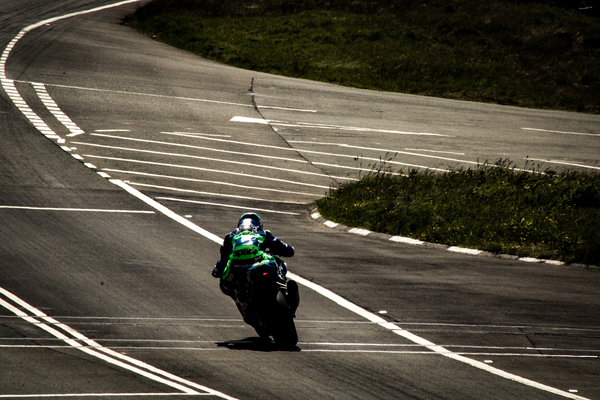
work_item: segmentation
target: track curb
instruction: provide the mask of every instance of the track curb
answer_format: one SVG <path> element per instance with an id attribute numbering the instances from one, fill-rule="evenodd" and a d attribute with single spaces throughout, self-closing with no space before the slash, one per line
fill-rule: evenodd
<path id="1" fill-rule="evenodd" d="M 482 257 L 496 258 L 533 263 L 548 264 L 550 265 L 575 267 L 589 269 L 600 269 L 599 266 L 575 263 L 569 264 L 561 261 L 514 256 L 514 255 L 501 254 L 467 248 L 427 242 L 407 237 L 390 235 L 371 231 L 364 229 L 350 227 L 327 220 L 319 214 L 317 207 L 310 212 L 310 217 L 317 222 L 321 223 L 329 228 L 362 236 L 382 239 L 392 242 L 445 250 L 455 253 L 465 254 Z"/>

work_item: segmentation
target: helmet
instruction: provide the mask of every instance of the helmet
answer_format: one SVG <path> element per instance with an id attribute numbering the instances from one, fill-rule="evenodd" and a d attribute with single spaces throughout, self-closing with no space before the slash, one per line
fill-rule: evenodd
<path id="1" fill-rule="evenodd" d="M 263 224 L 261 218 L 255 213 L 244 213 L 240 218 L 238 224 L 238 228 L 241 230 L 248 230 L 263 229 Z"/>

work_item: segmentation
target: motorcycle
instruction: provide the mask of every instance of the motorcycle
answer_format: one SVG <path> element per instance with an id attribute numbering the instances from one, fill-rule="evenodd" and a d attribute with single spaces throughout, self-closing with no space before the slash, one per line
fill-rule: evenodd
<path id="1" fill-rule="evenodd" d="M 295 347 L 298 341 L 298 337 L 294 321 L 295 313 L 300 301 L 297 282 L 290 280 L 286 280 L 285 275 L 287 268 L 284 262 L 278 259 L 255 264 L 245 271 L 245 279 L 236 279 L 237 283 L 235 301 L 245 321 L 254 328 L 262 340 L 268 340 L 271 335 L 276 345 L 281 348 L 289 349 Z M 243 271 L 234 271 L 233 274 L 244 275 Z"/>

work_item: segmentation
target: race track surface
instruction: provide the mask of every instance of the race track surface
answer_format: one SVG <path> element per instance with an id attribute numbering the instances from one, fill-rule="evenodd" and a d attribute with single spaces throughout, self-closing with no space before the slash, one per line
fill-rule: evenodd
<path id="1" fill-rule="evenodd" d="M 121 23 L 140 4 L 92 0 L 2 0 L 0 10 L 0 398 L 124 398 L 357 399 L 600 399 L 600 278 L 598 269 L 480 257 L 335 230 L 311 218 L 312 203 L 338 184 L 360 177 L 385 161 L 391 168 L 444 170 L 508 158 L 519 167 L 528 165 L 598 171 L 600 148 L 600 116 L 534 110 L 353 89 L 236 69 L 160 44 Z M 296 320 L 300 341 L 294 352 L 254 343 L 255 332 L 242 321 L 233 302 L 221 293 L 210 273 L 219 253 L 219 241 L 246 211 L 258 211 L 268 229 L 297 250 L 287 264 L 300 283 L 301 303 Z"/>

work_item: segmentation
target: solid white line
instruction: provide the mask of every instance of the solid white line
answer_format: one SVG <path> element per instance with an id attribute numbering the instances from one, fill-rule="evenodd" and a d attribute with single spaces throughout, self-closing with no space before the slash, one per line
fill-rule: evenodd
<path id="1" fill-rule="evenodd" d="M 322 197 L 322 194 L 316 194 L 300 192 L 281 190 L 277 189 L 248 186 L 235 184 L 227 182 L 214 181 L 183 177 L 174 176 L 157 174 L 143 172 L 105 168 L 104 171 L 116 172 L 125 174 L 146 176 L 158 178 L 164 178 L 172 180 L 179 180 L 202 183 L 207 183 L 219 185 L 230 186 L 247 190 L 255 190 L 291 194 L 314 197 Z"/>
<path id="2" fill-rule="evenodd" d="M 215 193 L 186 189 L 155 185 L 139 183 L 135 182 L 127 181 L 128 184 L 135 186 L 139 186 L 152 188 L 156 189 L 167 190 L 184 193 L 191 193 L 212 196 L 232 198 L 265 202 L 281 203 L 290 204 L 309 204 L 296 201 L 275 200 L 267 198 L 256 198 L 245 196 L 235 195 L 223 193 Z"/>
<path id="3" fill-rule="evenodd" d="M 57 398 L 80 397 L 140 397 L 153 396 L 151 397 L 160 396 L 210 396 L 210 393 L 79 393 L 77 394 L 37 394 L 15 395 L 0 395 L 0 398 L 5 399 L 37 398 Z"/>
<path id="4" fill-rule="evenodd" d="M 252 153 L 227 150 L 191 145 L 176 143 L 143 139 L 101 134 L 90 134 L 90 136 L 94 136 L 108 138 L 124 140 L 138 142 L 142 142 L 148 144 L 154 144 L 179 147 L 193 149 L 211 151 L 222 153 L 246 156 L 266 158 L 270 159 L 294 162 L 303 163 L 308 163 L 308 161 L 302 159 L 294 158 L 277 157 L 268 155 L 264 155 Z M 203 138 L 200 136 L 192 134 L 172 132 L 162 132 L 160 133 L 197 138 Z M 89 143 L 77 142 L 72 142 L 75 144 L 81 144 L 85 145 Z"/>
<path id="5" fill-rule="evenodd" d="M 183 134 L 195 136 L 200 136 L 219 137 L 227 137 L 227 138 L 231 137 L 231 135 L 221 134 L 210 134 L 202 133 L 184 132 L 171 132 L 169 133 L 179 134 Z"/>
<path id="6" fill-rule="evenodd" d="M 525 160 L 543 162 L 556 164 L 573 166 L 578 167 L 591 169 L 600 170 L 600 167 L 592 166 L 581 164 L 568 162 L 553 160 L 542 159 L 532 158 L 525 158 Z"/>
<path id="7" fill-rule="evenodd" d="M 247 166 L 257 168 L 269 169 L 287 172 L 330 178 L 329 175 L 295 169 L 284 168 L 266 165 L 264 164 L 257 164 L 221 159 L 223 158 L 214 158 L 177 153 L 160 152 L 151 150 L 130 148 L 114 146 L 95 144 L 91 143 L 73 142 L 75 144 L 94 147 L 105 148 L 113 150 L 119 150 L 124 151 L 167 156 L 172 157 L 177 157 L 208 161 L 225 163 L 230 164 Z M 333 177 L 337 179 L 350 179 L 352 178 L 338 177 Z"/>
<path id="8" fill-rule="evenodd" d="M 68 326 L 57 321 L 24 301 L 10 292 L 0 287 L 0 293 L 37 317 L 42 319 L 72 335 L 77 339 L 85 343 L 90 347 L 85 347 L 77 341 L 69 338 L 46 324 L 40 322 L 34 318 L 27 316 L 27 314 L 4 301 L 0 298 L 0 305 L 4 306 L 11 311 L 24 320 L 48 332 L 71 346 L 107 362 L 129 370 L 140 375 L 180 390 L 185 393 L 201 394 L 189 388 L 193 387 L 223 398 L 230 400 L 237 400 L 232 397 L 196 383 L 189 381 L 145 363 L 102 346 L 86 337 Z M 189 386 L 188 387 L 180 385 L 179 383 Z M 107 353 L 102 355 L 100 352 Z"/>
<path id="9" fill-rule="evenodd" d="M 163 197 L 157 197 L 157 199 L 162 200 L 199 204 L 216 206 L 228 208 L 243 209 L 250 211 L 257 211 L 273 213 L 289 215 L 300 215 L 299 213 L 278 211 L 274 210 L 257 208 L 251 207 L 246 207 L 230 205 L 217 203 L 213 203 L 193 200 L 179 199 L 175 198 Z"/>
<path id="10" fill-rule="evenodd" d="M 104 348 L 98 345 L 100 350 L 113 356 L 115 358 L 104 356 L 96 351 L 84 348 L 79 348 L 84 352 L 129 370 L 187 393 L 199 393 L 175 382 L 181 382 L 191 387 L 199 388 L 204 391 L 229 400 L 235 400 L 234 398 L 214 390 L 176 376 L 139 361 Z M 91 13 L 120 6 L 126 4 L 137 2 L 140 0 L 128 0 L 73 13 L 67 14 L 38 22 L 23 29 L 11 41 L 2 53 L 0 60 L 0 85 L 11 90 L 10 94 L 11 100 L 23 101 L 15 87 L 14 81 L 6 79 L 6 62 L 10 53 L 18 41 L 28 32 L 36 28 L 53 22 L 72 17 Z M 40 132 L 59 140 L 63 140 L 57 135 L 34 113 L 25 105 L 21 105 L 20 109 Z M 46 326 L 46 324 L 38 324 L 35 319 L 23 316 L 23 319 L 42 328 L 57 337 L 61 338 L 65 335 L 53 333 L 54 329 Z M 158 376 L 117 360 L 118 358 L 123 359 L 135 365 L 139 365 L 167 377 L 172 380 L 165 379 Z M 23 303 L 30 309 L 35 309 L 11 293 L 0 288 L 0 292 L 19 304 Z M 78 342 L 66 338 L 65 343 L 71 344 L 75 347 L 80 346 Z M 36 309 L 35 315 L 45 315 Z"/>
<path id="11" fill-rule="evenodd" d="M 392 154 L 400 154 L 421 157 L 436 159 L 444 161 L 448 161 L 457 162 L 475 165 L 480 164 L 477 162 L 446 157 L 423 154 L 398 150 L 386 149 L 351 145 L 340 143 L 315 142 L 313 141 L 288 141 L 289 143 L 308 144 L 312 145 L 329 146 L 333 146 L 338 147 L 372 151 L 389 153 Z"/>
<path id="12" fill-rule="evenodd" d="M 134 188 L 120 180 L 112 179 L 108 182 L 110 182 L 122 188 L 131 194 L 157 210 L 172 219 L 205 237 L 210 239 L 217 243 L 222 244 L 223 239 L 202 228 L 199 227 L 183 217 L 182 217 L 149 197 L 143 194 Z"/>
<path id="13" fill-rule="evenodd" d="M 268 124 L 273 126 L 296 127 L 311 128 L 316 129 L 339 130 L 365 132 L 375 132 L 407 135 L 438 136 L 446 137 L 449 135 L 419 132 L 413 132 L 390 130 L 346 126 L 325 124 L 305 123 L 295 123 L 280 121 L 260 119 L 261 118 L 252 118 L 237 116 L 235 116 L 229 121 L 234 122 L 262 124 Z"/>
<path id="14" fill-rule="evenodd" d="M 588 399 L 518 376 L 493 367 L 485 363 L 471 359 L 448 350 L 429 341 L 411 333 L 397 326 L 372 313 L 361 308 L 329 290 L 290 272 L 287 273 L 289 277 L 321 294 L 345 308 L 352 311 L 370 321 L 376 323 L 385 328 L 413 342 L 423 346 L 443 356 L 456 360 L 501 377 L 545 391 L 565 397 L 573 399 L 584 400 Z"/>
<path id="15" fill-rule="evenodd" d="M 305 153 L 322 155 L 336 157 L 357 159 L 357 157 L 352 155 L 332 153 L 308 150 L 290 147 L 283 147 L 270 145 L 266 145 L 223 139 L 204 137 L 199 137 L 195 136 L 196 139 L 222 142 L 262 148 L 269 148 L 284 151 L 293 151 L 299 153 Z M 393 161 L 384 161 L 388 164 L 393 164 L 436 171 L 445 172 L 449 172 L 449 170 L 399 162 Z M 383 161 L 379 158 L 361 157 L 359 159 L 379 162 Z M 164 134 L 172 134 L 165 132 L 160 132 Z M 184 134 L 178 134 L 181 136 L 188 136 Z M 468 161 L 457 160 L 461 162 L 466 162 Z M 428 157 L 434 157 L 433 155 Z"/>
<path id="16" fill-rule="evenodd" d="M 115 157 L 107 157 L 95 155 L 85 154 L 85 157 L 101 159 L 106 160 L 119 161 L 131 163 L 135 163 L 169 167 L 183 169 L 187 169 L 199 171 L 212 172 L 246 177 L 279 182 L 291 184 L 318 188 L 329 189 L 329 186 L 318 185 L 288 180 L 273 178 L 249 174 L 226 171 L 183 165 L 153 162 L 142 160 L 126 159 Z"/>
<path id="17" fill-rule="evenodd" d="M 424 152 L 441 153 L 446 154 L 461 155 L 465 155 L 465 153 L 459 152 L 442 151 L 425 149 L 418 149 L 410 148 L 406 148 L 403 150 L 412 151 L 420 151 Z"/>
<path id="18" fill-rule="evenodd" d="M 372 172 L 375 170 L 372 168 L 361 168 L 344 166 L 335 164 L 331 164 L 318 162 L 312 162 L 313 165 L 318 165 L 335 168 L 349 169 L 351 170 L 367 172 Z M 391 175 L 400 176 L 406 176 L 406 174 L 387 172 Z"/>
<path id="19" fill-rule="evenodd" d="M 78 90 L 112 93 L 126 95 L 142 96 L 178 100 L 200 102 L 224 105 L 232 105 L 242 107 L 253 108 L 254 106 L 250 104 L 245 104 L 230 102 L 212 100 L 204 99 L 173 96 L 155 94 L 136 92 L 132 92 L 117 90 L 104 89 L 90 88 L 77 86 L 54 84 L 46 83 L 46 86 L 53 87 L 57 87 Z M 18 81 L 16 82 L 31 83 L 28 81 Z M 136 2 L 142 0 L 134 0 L 130 2 Z"/>
<path id="20" fill-rule="evenodd" d="M 126 213 L 149 214 L 154 214 L 155 212 L 150 210 L 146 211 L 142 210 L 127 210 L 105 209 L 92 209 L 70 208 L 41 207 L 19 206 L 0 205 L 0 209 L 15 209 L 28 210 L 51 211 L 59 211 L 82 212 L 89 212 L 112 213 Z"/>
<path id="21" fill-rule="evenodd" d="M 520 129 L 534 131 L 547 132 L 554 133 L 569 134 L 576 135 L 591 136 L 600 137 L 600 134 L 583 133 L 579 132 L 569 132 L 553 130 L 540 129 L 536 128 L 528 128 L 524 127 Z"/>
<path id="22" fill-rule="evenodd" d="M 270 106 L 263 106 L 257 105 L 257 108 L 262 109 L 272 109 L 288 111 L 302 112 L 309 113 L 315 113 L 319 112 L 317 110 L 299 109 L 282 107 Z"/>

